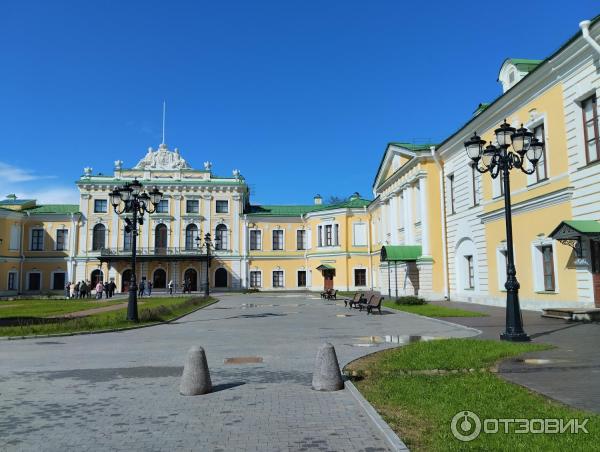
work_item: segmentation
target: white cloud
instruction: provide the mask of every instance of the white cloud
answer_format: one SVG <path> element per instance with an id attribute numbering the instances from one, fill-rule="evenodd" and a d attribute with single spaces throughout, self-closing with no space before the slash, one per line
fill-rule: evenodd
<path id="1" fill-rule="evenodd" d="M 16 194 L 19 199 L 36 199 L 39 204 L 77 204 L 79 199 L 78 189 L 74 186 L 66 186 L 58 184 L 52 184 L 48 185 L 48 179 L 55 179 L 56 176 L 37 175 L 34 171 L 2 162 L 0 162 L 0 199 L 10 193 Z"/>

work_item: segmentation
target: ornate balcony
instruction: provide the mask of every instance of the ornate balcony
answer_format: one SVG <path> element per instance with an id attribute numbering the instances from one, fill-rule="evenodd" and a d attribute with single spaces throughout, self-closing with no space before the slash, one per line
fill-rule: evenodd
<path id="1" fill-rule="evenodd" d="M 206 260 L 206 255 L 203 251 L 196 248 L 191 249 L 183 247 L 137 247 L 137 260 L 153 260 L 157 259 L 166 260 Z M 116 248 L 102 248 L 98 257 L 101 261 L 108 261 L 127 260 L 131 258 L 132 249 L 128 248 L 118 247 Z"/>

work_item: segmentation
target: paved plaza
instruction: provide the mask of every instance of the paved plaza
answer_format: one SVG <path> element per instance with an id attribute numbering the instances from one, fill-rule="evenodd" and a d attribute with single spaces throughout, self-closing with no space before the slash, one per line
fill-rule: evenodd
<path id="1" fill-rule="evenodd" d="M 118 333 L 8 341 L 0 341 L 0 449 L 49 451 L 122 450 L 270 451 L 283 450 L 389 451 L 390 445 L 348 389 L 327 394 L 310 388 L 314 358 L 319 345 L 328 341 L 335 345 L 341 365 L 368 353 L 424 337 L 466 337 L 476 335 L 477 330 L 399 312 L 370 315 L 344 308 L 342 303 L 327 302 L 303 295 L 244 295 L 222 294 L 220 302 L 170 324 Z M 215 391 L 205 396 L 185 397 L 177 394 L 186 352 L 192 344 L 205 347 Z"/>

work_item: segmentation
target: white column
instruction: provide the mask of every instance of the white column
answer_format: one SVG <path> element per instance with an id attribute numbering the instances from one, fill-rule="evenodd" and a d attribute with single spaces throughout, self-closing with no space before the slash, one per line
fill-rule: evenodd
<path id="1" fill-rule="evenodd" d="M 211 207 L 212 195 L 208 194 L 203 195 L 204 205 L 204 215 L 205 220 L 204 229 L 204 234 L 210 233 L 213 240 L 215 239 L 213 230 L 211 232 Z"/>
<path id="2" fill-rule="evenodd" d="M 382 227 L 382 234 L 381 238 L 382 244 L 386 244 L 386 242 L 389 238 L 388 235 L 390 232 L 390 204 L 389 199 L 383 200 L 381 205 L 382 211 L 381 219 Z"/>
<path id="3" fill-rule="evenodd" d="M 429 239 L 430 239 L 429 232 L 427 201 L 427 180 L 425 176 L 419 178 L 419 192 L 420 198 L 418 201 L 420 206 L 421 220 L 421 234 L 422 256 L 430 256 L 431 253 Z"/>
<path id="4" fill-rule="evenodd" d="M 393 193 L 389 199 L 389 215 L 390 239 L 390 244 L 394 245 L 398 244 L 398 193 Z"/>
<path id="5" fill-rule="evenodd" d="M 108 248 L 113 247 L 118 248 L 118 242 L 117 244 L 118 236 L 119 222 L 119 218 L 116 212 L 112 209 L 112 205 L 109 205 L 108 210 L 112 210 L 111 215 L 111 221 L 110 225 L 111 229 L 110 236 L 110 240 L 108 244 Z"/>
<path id="6" fill-rule="evenodd" d="M 240 202 L 241 196 L 238 194 L 233 194 L 232 198 L 234 206 L 233 207 L 233 224 L 231 236 L 233 243 L 232 252 L 233 250 L 234 255 L 239 254 L 240 248 L 239 244 L 240 236 Z"/>
<path id="7" fill-rule="evenodd" d="M 87 254 L 88 250 L 87 244 L 88 240 L 89 231 L 88 222 L 90 213 L 89 210 L 89 200 L 92 195 L 86 194 L 82 194 L 80 204 L 81 210 L 84 214 L 84 217 L 82 219 L 81 229 L 82 233 L 80 237 L 80 251 Z"/>
<path id="8" fill-rule="evenodd" d="M 408 185 L 405 190 L 404 198 L 405 210 L 405 235 L 407 244 L 414 244 L 414 204 L 414 191 L 412 186 Z"/>
<path id="9" fill-rule="evenodd" d="M 174 213 L 175 221 L 174 230 L 172 231 L 173 237 L 173 245 L 176 249 L 180 247 L 180 241 L 182 232 L 181 227 L 181 204 L 182 196 L 178 195 L 174 195 L 172 198 L 175 204 L 175 208 Z M 176 281 L 174 278 L 173 280 L 175 283 Z"/>

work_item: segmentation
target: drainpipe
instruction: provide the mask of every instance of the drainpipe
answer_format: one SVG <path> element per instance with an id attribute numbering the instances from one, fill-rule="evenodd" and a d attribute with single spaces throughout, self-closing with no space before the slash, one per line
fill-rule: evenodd
<path id="1" fill-rule="evenodd" d="M 443 167 L 438 156 L 435 151 L 435 146 L 431 146 L 430 149 L 432 156 L 439 169 L 440 200 L 442 219 L 441 226 L 442 224 L 442 237 L 443 259 L 444 285 L 444 295 L 447 300 L 450 300 L 448 277 L 448 261 L 447 236 L 445 202 L 445 191 L 443 171 Z"/>
<path id="2" fill-rule="evenodd" d="M 590 36 L 589 29 L 591 23 L 588 19 L 579 23 L 579 26 L 582 32 L 582 35 L 585 41 L 600 55 L 600 45 Z"/>

